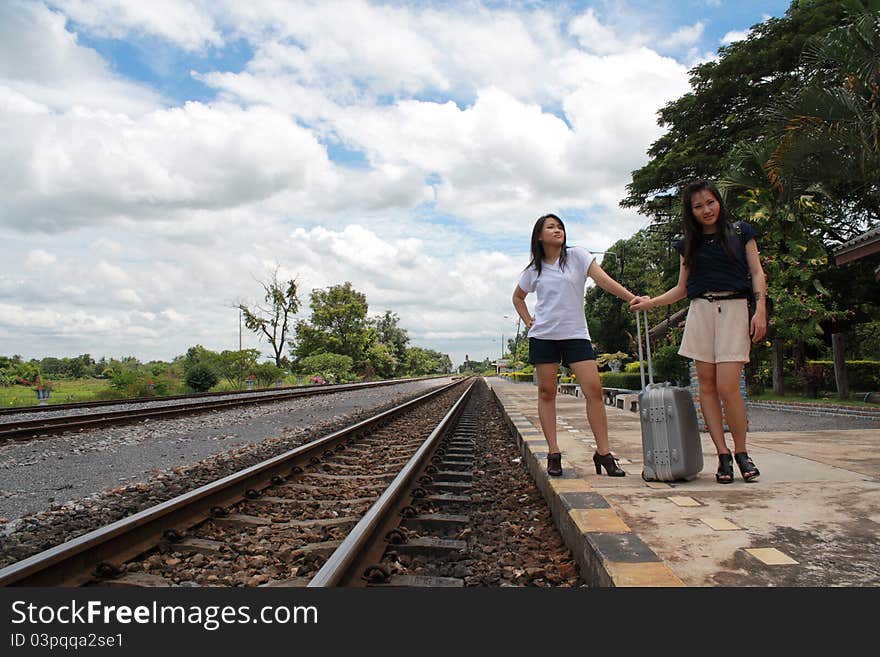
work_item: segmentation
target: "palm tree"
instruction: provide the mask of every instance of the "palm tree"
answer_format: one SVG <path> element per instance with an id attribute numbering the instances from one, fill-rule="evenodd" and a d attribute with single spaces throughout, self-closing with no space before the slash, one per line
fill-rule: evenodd
<path id="1" fill-rule="evenodd" d="M 809 42 L 802 55 L 802 64 L 809 72 L 810 81 L 795 98 L 777 107 L 775 114 L 779 127 L 774 146 L 764 166 L 773 186 L 782 197 L 809 190 L 818 191 L 828 198 L 843 204 L 851 221 L 848 229 L 853 232 L 875 223 L 880 217 L 880 101 L 880 0 L 869 0 L 863 3 L 851 0 L 852 10 L 848 22 Z"/>

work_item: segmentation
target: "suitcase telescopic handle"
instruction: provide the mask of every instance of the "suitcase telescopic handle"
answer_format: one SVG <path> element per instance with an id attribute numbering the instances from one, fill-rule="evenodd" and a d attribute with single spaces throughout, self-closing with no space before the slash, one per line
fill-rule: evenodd
<path id="1" fill-rule="evenodd" d="M 650 343 L 648 332 L 648 321 L 647 310 L 637 310 L 636 314 L 639 358 L 640 362 L 640 374 L 642 389 L 646 387 L 645 381 L 644 362 L 642 347 L 640 313 L 644 313 L 645 337 L 645 344 L 647 352 L 648 371 L 649 381 L 650 385 L 654 383 Z"/>

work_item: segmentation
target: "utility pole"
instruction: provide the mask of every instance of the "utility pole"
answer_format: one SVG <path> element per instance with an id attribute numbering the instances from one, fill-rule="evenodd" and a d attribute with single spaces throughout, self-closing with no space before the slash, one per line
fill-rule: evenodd
<path id="1" fill-rule="evenodd" d="M 239 352 L 243 351 L 242 350 L 242 312 L 240 308 L 239 310 Z"/>

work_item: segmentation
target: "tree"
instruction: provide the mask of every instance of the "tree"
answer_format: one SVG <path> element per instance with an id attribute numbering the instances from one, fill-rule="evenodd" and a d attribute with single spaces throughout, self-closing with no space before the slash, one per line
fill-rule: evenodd
<path id="1" fill-rule="evenodd" d="M 747 156 L 735 157 L 741 151 L 735 148 L 733 160 L 743 167 L 735 174 L 725 176 L 721 181 L 721 189 L 725 191 L 729 208 L 756 226 L 761 236 L 762 262 L 768 282 L 768 294 L 774 300 L 772 321 L 776 335 L 790 341 L 818 345 L 824 332 L 820 323 L 844 318 L 849 311 L 839 310 L 835 298 L 821 282 L 822 274 L 828 269 L 828 258 L 821 236 L 820 226 L 823 222 L 821 205 L 811 196 L 805 195 L 790 203 L 775 191 L 760 162 L 764 159 L 760 150 L 744 145 L 741 150 L 755 154 L 750 161 Z M 748 174 L 749 160 L 753 172 L 750 186 Z"/>
<path id="2" fill-rule="evenodd" d="M 367 349 L 366 356 L 367 368 L 374 374 L 383 379 L 393 378 L 398 369 L 400 364 L 387 345 L 381 342 L 375 342 Z"/>
<path id="3" fill-rule="evenodd" d="M 284 370 L 271 362 L 265 362 L 256 366 L 252 371 L 261 387 L 270 387 L 278 381 L 284 379 Z"/>
<path id="4" fill-rule="evenodd" d="M 282 353 L 286 343 L 290 319 L 299 311 L 298 285 L 295 278 L 285 281 L 278 281 L 279 266 L 277 265 L 267 281 L 258 281 L 264 290 L 264 303 L 250 308 L 243 304 L 236 306 L 241 310 L 246 327 L 254 333 L 266 338 L 273 350 L 276 367 L 282 367 L 283 359 Z"/>
<path id="5" fill-rule="evenodd" d="M 376 331 L 376 335 L 378 342 L 386 346 L 389 352 L 396 362 L 398 367 L 401 367 L 405 360 L 407 347 L 410 342 L 407 331 L 399 326 L 400 318 L 389 310 L 386 310 L 385 314 L 375 317 L 372 323 Z"/>
<path id="6" fill-rule="evenodd" d="M 367 322 L 368 307 L 365 295 L 355 290 L 350 282 L 323 289 L 312 290 L 310 304 L 312 312 L 309 322 L 299 321 L 296 326 L 296 341 L 292 348 L 298 359 L 325 352 L 347 355 L 351 358 L 356 367 L 364 363 L 367 348 L 375 339 L 375 331 Z"/>
<path id="7" fill-rule="evenodd" d="M 443 355 L 436 351 L 419 347 L 412 347 L 407 349 L 406 356 L 406 371 L 409 375 L 418 376 L 433 374 L 439 372 L 443 359 Z"/>
<path id="8" fill-rule="evenodd" d="M 239 351 L 225 350 L 219 354 L 219 371 L 222 377 L 226 379 L 234 389 L 244 389 L 244 383 L 248 376 L 255 372 L 260 354 L 259 349 L 247 349 Z"/>
<path id="9" fill-rule="evenodd" d="M 875 222 L 880 218 L 880 55 L 880 2 L 873 0 L 869 11 L 858 2 L 851 1 L 852 9 L 845 23 L 827 33 L 808 42 L 803 53 L 803 68 L 809 71 L 809 81 L 794 98 L 780 104 L 777 110 L 778 127 L 775 136 L 774 148 L 765 165 L 775 190 L 782 194 L 800 190 L 821 191 L 826 198 L 842 205 L 837 215 L 835 240 L 844 241 L 861 231 L 863 225 Z"/>
<path id="10" fill-rule="evenodd" d="M 719 173 L 722 161 L 737 142 L 756 141 L 765 135 L 770 126 L 766 116 L 776 103 L 795 96 L 804 83 L 805 73 L 800 63 L 801 54 L 808 39 L 839 24 L 845 15 L 845 4 L 837 0 L 817 0 L 802 2 L 794 0 L 783 18 L 771 18 L 753 27 L 747 38 L 719 49 L 719 59 L 701 64 L 690 70 L 691 92 L 667 104 L 659 113 L 658 124 L 667 130 L 648 150 L 649 163 L 632 173 L 632 181 L 627 187 L 628 195 L 620 204 L 625 207 L 635 207 L 645 214 L 651 214 L 650 200 L 657 195 L 665 195 L 696 177 L 716 178 Z"/>
<path id="11" fill-rule="evenodd" d="M 619 241 L 611 246 L 604 264 L 610 274 L 634 293 L 654 296 L 663 292 L 677 282 L 679 267 L 679 256 L 673 244 L 678 237 L 677 224 L 658 224 L 638 232 L 629 239 Z M 599 351 L 634 353 L 635 346 L 633 337 L 636 333 L 635 316 L 622 300 L 595 285 L 587 290 L 585 297 L 585 311 L 591 337 Z M 673 306 L 651 311 L 650 316 L 654 322 L 659 322 L 674 311 Z"/>

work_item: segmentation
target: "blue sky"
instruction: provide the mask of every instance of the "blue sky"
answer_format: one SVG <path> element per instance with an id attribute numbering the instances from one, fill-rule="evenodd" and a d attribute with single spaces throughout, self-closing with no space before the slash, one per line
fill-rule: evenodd
<path id="1" fill-rule="evenodd" d="M 618 207 L 631 171 L 645 163 L 645 151 L 660 134 L 655 111 L 688 90 L 688 70 L 768 16 L 782 16 L 789 3 L 715 0 L 601 2 L 255 2 L 164 0 L 148 3 L 131 0 L 15 0 L 0 5 L 0 119 L 8 138 L 1 148 L 10 166 L 0 179 L 6 204 L 0 215 L 0 336 L 5 352 L 31 357 L 91 354 L 169 359 L 198 343 L 215 350 L 238 346 L 236 302 L 257 300 L 257 280 L 279 264 L 282 275 L 298 277 L 303 292 L 348 281 L 367 294 L 371 314 L 396 311 L 414 343 L 462 358 L 496 354 L 499 336 L 511 322 L 510 294 L 528 257 L 528 237 L 535 217 L 552 210 L 566 218 L 570 242 L 599 251 L 644 226 L 644 218 Z"/>

